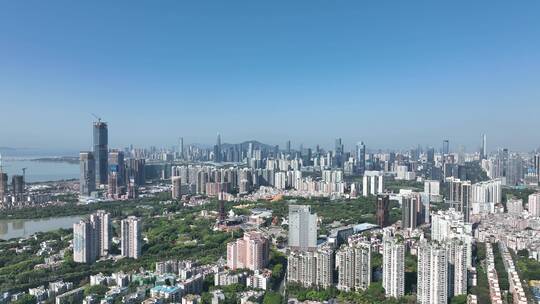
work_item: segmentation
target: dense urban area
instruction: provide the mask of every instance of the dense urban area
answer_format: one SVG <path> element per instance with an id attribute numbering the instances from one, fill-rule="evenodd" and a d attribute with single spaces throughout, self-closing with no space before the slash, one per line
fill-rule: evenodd
<path id="1" fill-rule="evenodd" d="M 538 191 L 540 154 L 510 152 L 506 148 L 488 153 L 486 135 L 482 135 L 478 153 L 452 152 L 449 140 L 443 140 L 441 149 L 417 147 L 406 151 L 370 151 L 362 141 L 351 151 L 346 151 L 340 138 L 331 151 L 301 147 L 294 149 L 290 141 L 282 148 L 251 141 L 240 144 L 222 144 L 220 134 L 213 148 L 184 145 L 182 137 L 172 149 L 111 149 L 108 145 L 108 124 L 98 119 L 93 125 L 94 150 L 80 152 L 80 180 L 25 184 L 25 175 L 12 175 L 10 185 L 7 173 L 0 173 L 0 192 L 3 219 L 56 218 L 62 216 L 82 216 L 69 228 L 41 232 L 0 242 L 0 303 L 323 303 L 531 303 L 540 301 L 540 195 Z"/>

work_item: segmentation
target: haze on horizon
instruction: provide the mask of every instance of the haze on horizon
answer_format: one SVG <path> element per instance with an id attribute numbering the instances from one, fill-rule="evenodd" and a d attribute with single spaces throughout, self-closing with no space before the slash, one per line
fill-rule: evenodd
<path id="1" fill-rule="evenodd" d="M 214 144 L 217 131 L 223 135 L 223 142 L 234 143 L 252 139 L 282 147 L 289 138 L 293 145 L 333 147 L 334 139 L 341 136 L 348 150 L 358 141 L 364 141 L 369 148 L 408 148 L 418 145 L 440 147 L 443 139 L 449 139 L 453 150 L 464 144 L 469 152 L 478 150 L 481 133 L 487 133 L 489 151 L 503 146 L 515 150 L 529 151 L 540 146 L 538 127 L 540 108 L 540 1 L 456 1 L 440 3 L 414 1 L 387 3 L 352 1 L 274 1 L 265 3 L 248 1 L 216 1 L 187 3 L 174 1 L 136 3 L 129 1 L 84 3 L 63 1 L 5 1 L 0 6 L 0 146 L 54 149 L 89 149 L 92 141 L 92 113 L 96 113 L 109 123 L 109 146 L 172 146 L 181 135 L 187 143 Z"/>

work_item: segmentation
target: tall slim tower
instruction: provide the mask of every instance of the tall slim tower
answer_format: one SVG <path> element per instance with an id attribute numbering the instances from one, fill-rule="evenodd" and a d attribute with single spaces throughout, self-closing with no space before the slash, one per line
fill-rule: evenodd
<path id="1" fill-rule="evenodd" d="M 383 238 L 383 286 L 384 287 L 386 296 L 398 298 L 404 296 L 405 278 L 405 247 L 402 240 L 392 236 L 385 235 Z"/>
<path id="2" fill-rule="evenodd" d="M 389 201 L 390 203 L 389 195 L 385 194 L 383 195 L 378 195 L 377 198 L 377 208 L 376 213 L 377 225 L 383 228 L 389 225 Z"/>
<path id="3" fill-rule="evenodd" d="M 443 140 L 443 144 L 442 153 L 444 155 L 448 155 L 450 151 L 449 148 L 449 141 L 450 140 L 447 139 Z"/>
<path id="4" fill-rule="evenodd" d="M 0 201 L 2 201 L 4 196 L 8 193 L 8 176 L 7 174 L 3 172 L 2 163 L 2 158 L 0 153 Z"/>
<path id="5" fill-rule="evenodd" d="M 91 152 L 80 152 L 80 195 L 85 196 L 90 196 L 91 192 L 96 191 L 96 184 L 95 163 L 94 154 Z"/>
<path id="6" fill-rule="evenodd" d="M 357 153 L 356 154 L 357 162 L 357 170 L 359 175 L 364 175 L 365 169 L 365 158 L 366 148 L 364 142 L 359 142 L 356 147 Z"/>
<path id="7" fill-rule="evenodd" d="M 121 221 L 121 253 L 123 257 L 138 259 L 141 254 L 141 220 L 135 216 L 131 216 Z"/>
<path id="8" fill-rule="evenodd" d="M 289 236 L 288 240 L 290 249 L 313 250 L 317 248 L 317 214 L 311 214 L 311 207 L 308 205 L 289 205 Z"/>
<path id="9" fill-rule="evenodd" d="M 95 162 L 96 184 L 107 184 L 108 164 L 108 128 L 107 123 L 103 122 L 99 119 L 93 125 L 93 150 L 95 158 Z"/>
<path id="10" fill-rule="evenodd" d="M 487 138 L 486 134 L 482 134 L 481 152 L 481 159 L 486 159 L 487 157 Z"/>

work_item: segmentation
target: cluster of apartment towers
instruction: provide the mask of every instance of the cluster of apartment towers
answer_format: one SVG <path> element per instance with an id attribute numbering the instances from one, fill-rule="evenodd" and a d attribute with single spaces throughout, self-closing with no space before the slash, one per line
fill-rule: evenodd
<path id="1" fill-rule="evenodd" d="M 102 210 L 100 210 L 95 213 L 73 225 L 73 260 L 78 263 L 82 263 L 91 264 L 101 257 L 106 257 L 111 254 L 113 233 L 110 214 Z M 121 256 L 128 258 L 138 259 L 141 255 L 141 220 L 134 216 L 130 216 L 125 219 L 121 220 L 120 247 Z"/>
<path id="2" fill-rule="evenodd" d="M 405 257 L 408 246 L 415 251 L 418 258 L 417 297 L 418 303 L 446 303 L 449 298 L 467 293 L 467 285 L 468 269 L 471 265 L 472 226 L 464 222 L 462 214 L 453 210 L 442 214 L 433 214 L 432 219 L 433 230 L 430 241 L 421 236 L 416 246 L 410 246 L 409 241 L 402 236 L 402 231 L 388 225 L 388 213 L 389 197 L 385 195 L 377 195 L 377 223 L 382 229 L 382 242 L 376 241 L 374 236 L 360 235 L 353 237 L 345 237 L 344 241 L 335 243 L 317 244 L 317 213 L 312 213 L 309 205 L 289 205 L 289 246 L 287 276 L 288 283 L 296 283 L 308 288 L 327 288 L 333 286 L 342 291 L 364 291 L 370 286 L 373 276 L 380 275 L 373 272 L 371 262 L 373 251 L 382 252 L 382 284 L 388 297 L 400 298 L 405 295 Z M 333 279 L 337 270 L 337 282 Z M 404 200 L 414 200 L 413 196 Z M 465 231 L 463 235 L 458 232 Z"/>

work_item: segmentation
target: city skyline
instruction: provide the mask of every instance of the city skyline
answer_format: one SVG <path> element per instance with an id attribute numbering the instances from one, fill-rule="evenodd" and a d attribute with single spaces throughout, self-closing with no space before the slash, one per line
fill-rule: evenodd
<path id="1" fill-rule="evenodd" d="M 451 3 L 336 4 L 311 2 L 259 4 L 251 3 L 187 4 L 169 3 L 158 7 L 130 3 L 128 10 L 124 4 L 103 3 L 95 6 L 69 3 L 4 3 L 0 12 L 0 63 L 5 71 L 0 76 L 0 98 L 3 111 L 0 146 L 48 148 L 54 147 L 88 151 L 92 143 L 85 136 L 91 113 L 96 113 L 110 123 L 110 146 L 163 146 L 173 144 L 179 136 L 192 143 L 213 143 L 217 131 L 224 135 L 224 142 L 238 142 L 251 139 L 283 146 L 285 141 L 312 146 L 319 144 L 330 147 L 334 138 L 341 137 L 346 144 L 364 141 L 368 147 L 408 148 L 411 142 L 438 147 L 444 139 L 475 151 L 479 148 L 481 134 L 487 133 L 489 151 L 501 146 L 525 152 L 538 148 L 535 121 L 540 106 L 538 85 L 540 61 L 538 2 L 528 1 L 516 5 L 483 1 L 472 3 L 460 1 Z"/>

